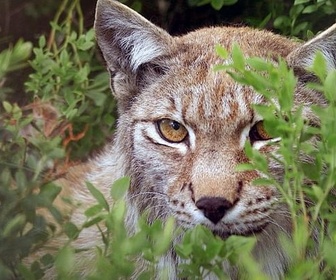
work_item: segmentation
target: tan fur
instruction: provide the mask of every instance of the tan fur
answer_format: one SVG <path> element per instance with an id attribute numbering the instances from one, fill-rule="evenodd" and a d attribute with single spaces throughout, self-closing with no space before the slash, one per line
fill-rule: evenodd
<path id="1" fill-rule="evenodd" d="M 133 231 L 140 213 L 147 209 L 152 220 L 158 218 L 165 219 L 172 214 L 181 228 L 190 228 L 201 223 L 220 236 L 256 234 L 258 241 L 253 253 L 271 279 L 280 279 L 289 261 L 279 242 L 280 234 L 291 235 L 291 226 L 286 207 L 280 203 L 279 195 L 274 186 L 258 187 L 250 183 L 261 175 L 257 172 L 236 172 L 236 165 L 248 161 L 243 149 L 249 130 L 259 120 L 251 105 L 265 103 L 263 97 L 248 87 L 239 85 L 223 72 L 213 72 L 212 66 L 223 62 L 214 51 L 215 44 L 219 44 L 230 50 L 234 43 L 238 44 L 246 56 L 260 56 L 276 63 L 279 57 L 288 58 L 288 63 L 300 76 L 295 98 L 297 103 L 308 106 L 313 103 L 324 103 L 322 96 L 304 87 L 306 70 L 316 50 L 322 50 L 333 68 L 336 62 L 329 59 L 335 56 L 335 26 L 314 41 L 303 45 L 266 31 L 254 30 L 249 28 L 213 27 L 198 30 L 180 37 L 173 37 L 118 2 L 111 0 L 98 0 L 95 27 L 98 41 L 111 75 L 112 90 L 118 102 L 119 114 L 118 126 L 113 143 L 109 144 L 101 154 L 88 162 L 85 166 L 72 169 L 63 181 L 64 191 L 79 206 L 72 212 L 71 221 L 80 225 L 85 219 L 83 212 L 94 200 L 85 187 L 85 181 L 91 181 L 110 201 L 109 190 L 115 180 L 126 175 L 131 176 L 131 185 L 127 197 L 129 209 L 127 220 L 129 231 Z M 157 121 L 166 118 L 177 121 L 188 129 L 188 138 L 180 143 L 171 143 L 162 138 L 158 132 Z M 229 207 L 218 221 L 213 222 L 205 216 L 203 207 L 209 207 L 199 202 L 205 197 L 225 202 L 222 206 Z M 88 248 L 101 245 L 101 238 L 97 228 L 84 229 L 72 246 L 76 248 Z M 159 263 L 170 270 L 170 279 L 177 279 L 176 268 L 180 260 L 171 251 Z M 91 271 L 87 264 L 94 260 L 94 248 L 78 256 L 77 270 L 86 274 Z M 281 179 L 281 167 L 270 164 L 270 170 Z M 233 278 L 237 277 L 235 269 L 223 264 Z M 256 146 L 263 152 L 269 152 L 265 145 Z M 314 118 L 307 106 L 306 114 L 308 118 Z M 63 238 L 51 241 L 59 245 Z"/>

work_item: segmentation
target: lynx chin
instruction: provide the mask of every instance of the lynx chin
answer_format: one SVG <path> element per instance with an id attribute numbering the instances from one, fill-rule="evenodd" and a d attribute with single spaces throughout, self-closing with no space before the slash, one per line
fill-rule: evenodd
<path id="1" fill-rule="evenodd" d="M 307 107 L 313 104 L 321 104 L 326 102 L 319 93 L 305 87 L 310 77 L 304 70 L 310 66 L 317 51 L 322 52 L 330 69 L 335 68 L 336 46 L 336 24 L 313 39 L 302 44 L 272 33 L 244 27 L 213 27 L 200 29 L 182 36 L 174 37 L 125 6 L 114 0 L 98 0 L 95 24 L 96 37 L 111 77 L 111 89 L 118 103 L 118 121 L 114 139 L 100 154 L 85 163 L 72 168 L 60 182 L 63 187 L 62 195 L 68 197 L 78 206 L 68 210 L 72 222 L 79 225 L 85 221 L 84 210 L 95 201 L 84 183 L 88 180 L 101 191 L 110 202 L 109 194 L 112 183 L 123 176 L 130 176 L 131 184 L 126 197 L 129 209 L 126 220 L 129 231 L 133 231 L 139 216 L 144 210 L 148 211 L 151 220 L 173 216 L 178 226 L 186 229 L 202 224 L 224 239 L 230 235 L 257 236 L 257 242 L 252 254 L 272 280 L 281 278 L 290 262 L 278 238 L 282 234 L 291 235 L 292 228 L 286 206 L 282 204 L 278 190 L 272 186 L 255 186 L 251 182 L 262 175 L 256 171 L 236 172 L 237 164 L 249 162 L 243 148 L 247 140 L 254 148 L 264 152 L 272 152 L 272 146 L 266 144 L 271 140 L 263 128 L 263 121 L 253 108 L 253 104 L 265 104 L 265 99 L 251 88 L 238 84 L 223 71 L 213 72 L 213 65 L 224 63 L 215 51 L 215 45 L 219 44 L 229 50 L 236 43 L 246 56 L 257 56 L 276 63 L 280 57 L 284 58 L 297 76 L 298 82 L 295 94 L 295 102 Z M 101 236 L 97 228 L 91 227 L 83 230 L 73 244 L 76 249 L 93 248 L 77 254 L 78 259 L 74 270 L 84 276 L 89 274 L 95 259 L 95 247 L 102 245 Z M 180 261 L 172 248 L 158 265 L 168 268 L 170 279 L 178 279 L 177 267 Z M 233 279 L 237 279 L 239 271 L 223 262 L 223 267 Z M 52 246 L 60 247 L 67 238 L 61 236 L 49 241 Z M 270 170 L 280 177 L 283 171 L 270 163 Z M 304 110 L 306 119 L 313 118 L 310 110 Z M 66 207 L 60 198 L 58 203 L 62 210 Z M 46 279 L 56 278 L 51 270 Z"/>

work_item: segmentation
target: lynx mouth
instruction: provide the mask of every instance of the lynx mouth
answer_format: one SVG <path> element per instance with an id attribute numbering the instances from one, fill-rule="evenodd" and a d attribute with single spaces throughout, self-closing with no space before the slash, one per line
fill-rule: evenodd
<path id="1" fill-rule="evenodd" d="M 219 237 L 224 240 L 231 236 L 235 235 L 236 236 L 244 236 L 246 237 L 258 235 L 260 233 L 265 230 L 269 223 L 268 224 L 267 222 L 262 225 L 257 226 L 259 227 L 248 228 L 241 230 L 231 231 L 233 230 L 228 231 L 215 229 L 213 230 L 212 231 L 214 235 Z"/>

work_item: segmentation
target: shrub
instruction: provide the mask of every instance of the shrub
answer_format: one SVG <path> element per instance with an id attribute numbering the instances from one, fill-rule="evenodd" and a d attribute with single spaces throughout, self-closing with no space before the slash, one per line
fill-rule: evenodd
<path id="1" fill-rule="evenodd" d="M 96 57 L 94 37 L 94 31 L 91 29 L 85 33 L 83 26 L 83 18 L 80 7 L 79 1 L 64 1 L 51 25 L 52 29 L 47 42 L 44 36 L 40 37 L 38 46 L 33 50 L 35 57 L 30 63 L 34 72 L 30 75 L 26 85 L 27 91 L 33 93 L 38 106 L 51 105 L 56 110 L 58 123 L 55 128 L 59 134 L 65 133 L 64 143 L 67 147 L 68 154 L 72 159 L 86 157 L 89 151 L 102 145 L 108 135 L 112 135 L 112 128 L 115 120 L 114 115 L 115 103 L 110 92 L 108 78 L 108 74 Z M 65 14 L 65 20 L 60 20 L 61 14 Z M 77 26 L 72 25 L 75 18 L 78 22 Z"/>
<path id="2" fill-rule="evenodd" d="M 284 200 L 289 207 L 294 230 L 292 240 L 284 239 L 293 263 L 286 275 L 288 279 L 316 278 L 329 279 L 335 272 L 335 259 L 331 248 L 335 248 L 335 220 L 333 216 L 336 198 L 333 191 L 336 182 L 335 171 L 336 125 L 334 117 L 336 113 L 334 87 L 336 80 L 336 70 L 327 72 L 325 62 L 321 53 L 318 54 L 310 71 L 318 77 L 319 82 L 308 84 L 308 86 L 323 93 L 328 103 L 324 106 L 312 105 L 312 109 L 319 118 L 321 122 L 318 127 L 306 121 L 302 115 L 302 108 L 293 108 L 293 92 L 296 82 L 293 72 L 289 70 L 284 62 L 276 66 L 256 58 L 244 58 L 237 47 L 232 50 L 233 64 L 226 66 L 218 66 L 217 69 L 225 70 L 240 83 L 251 86 L 265 97 L 271 105 L 265 106 L 256 106 L 256 110 L 263 117 L 266 128 L 272 136 L 280 137 L 278 155 L 271 159 L 278 162 L 285 170 L 284 177 L 280 180 L 269 173 L 267 165 L 268 159 L 257 151 L 252 149 L 247 142 L 246 153 L 252 162 L 239 166 L 238 170 L 259 170 L 267 177 L 256 180 L 254 184 L 265 185 L 276 185 Z M 227 55 L 226 51 L 219 47 L 218 51 L 224 59 Z M 301 158 L 311 158 L 308 162 Z M 312 255 L 311 250 L 317 250 Z"/>
<path id="3" fill-rule="evenodd" d="M 27 66 L 27 60 L 31 55 L 32 43 L 20 41 L 14 46 L 0 53 L 0 98 L 2 102 L 0 112 L 0 226 L 1 230 L 0 235 L 0 273 L 4 280 L 20 277 L 29 278 L 39 278 L 52 259 L 46 255 L 42 260 L 42 268 L 36 261 L 30 270 L 21 265 L 21 260 L 29 254 L 33 253 L 51 236 L 55 234 L 56 228 L 62 225 L 69 227 L 62 216 L 52 203 L 61 189 L 52 182 L 64 173 L 70 164 L 69 159 L 74 160 L 87 156 L 92 149 L 100 146 L 113 131 L 115 103 L 109 89 L 108 75 L 96 56 L 93 29 L 84 32 L 83 21 L 79 1 L 64 1 L 54 19 L 48 40 L 42 35 L 39 40 L 38 46 L 33 49 L 34 57 L 29 63 L 32 71 L 26 83 L 27 94 L 31 103 L 21 106 L 7 102 L 6 97 L 16 92 L 6 86 L 6 77 L 13 71 Z M 47 213 L 54 221 L 46 220 L 42 212 Z M 78 24 L 72 24 L 75 17 Z"/>

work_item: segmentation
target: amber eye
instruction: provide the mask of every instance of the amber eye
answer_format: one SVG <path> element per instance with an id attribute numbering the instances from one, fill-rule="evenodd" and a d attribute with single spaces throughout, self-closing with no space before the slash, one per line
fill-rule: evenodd
<path id="1" fill-rule="evenodd" d="M 183 141 L 186 137 L 188 133 L 187 129 L 181 124 L 179 122 L 169 119 L 162 119 L 158 121 L 157 122 L 157 126 L 160 134 L 162 138 L 169 142 L 178 143 Z"/>
<path id="2" fill-rule="evenodd" d="M 272 139 L 272 138 L 267 132 L 264 127 L 263 121 L 260 121 L 258 122 L 252 126 L 251 130 L 250 128 L 249 136 L 251 143 L 254 143 L 256 141 L 264 141 Z"/>

